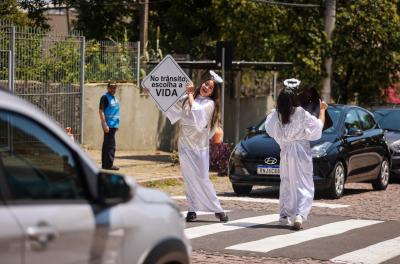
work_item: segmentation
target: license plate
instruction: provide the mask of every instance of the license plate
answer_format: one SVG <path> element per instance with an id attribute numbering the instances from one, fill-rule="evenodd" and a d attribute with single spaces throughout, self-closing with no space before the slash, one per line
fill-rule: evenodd
<path id="1" fill-rule="evenodd" d="M 263 165 L 258 165 L 257 168 L 257 174 L 268 175 L 278 175 L 280 174 L 280 170 L 279 165 L 271 165 L 267 166 Z"/>

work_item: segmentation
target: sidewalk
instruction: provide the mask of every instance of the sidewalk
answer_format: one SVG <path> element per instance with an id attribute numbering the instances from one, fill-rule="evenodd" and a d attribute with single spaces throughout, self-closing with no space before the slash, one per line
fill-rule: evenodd
<path id="1" fill-rule="evenodd" d="M 180 179 L 182 178 L 179 164 L 172 164 L 170 157 L 171 153 L 169 152 L 146 150 L 148 151 L 131 151 L 117 150 L 114 162 L 114 165 L 120 168 L 119 173 L 131 176 L 139 183 L 143 183 L 151 181 L 157 181 L 169 179 Z M 100 167 L 101 167 L 101 150 L 85 150 Z"/>

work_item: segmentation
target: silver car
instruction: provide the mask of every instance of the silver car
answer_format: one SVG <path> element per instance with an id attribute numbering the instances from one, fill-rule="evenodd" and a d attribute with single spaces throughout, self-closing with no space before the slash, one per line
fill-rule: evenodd
<path id="1" fill-rule="evenodd" d="M 0 89 L 0 262 L 5 264 L 80 263 L 117 263 L 121 264 L 148 263 L 189 263 L 191 251 L 190 243 L 184 234 L 184 225 L 182 217 L 175 203 L 164 193 L 139 186 L 130 178 L 100 170 L 77 144 L 70 139 L 64 131 L 39 110 L 28 103 L 5 91 Z"/>

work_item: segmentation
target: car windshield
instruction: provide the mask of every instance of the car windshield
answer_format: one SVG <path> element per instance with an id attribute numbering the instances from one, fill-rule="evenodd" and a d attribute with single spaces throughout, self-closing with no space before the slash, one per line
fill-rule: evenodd
<path id="1" fill-rule="evenodd" d="M 329 106 L 328 109 L 329 116 L 331 117 L 333 124 L 331 127 L 323 131 L 323 133 L 332 133 L 336 131 L 337 131 L 338 124 L 339 122 L 340 116 L 343 110 L 341 108 Z M 265 118 L 263 121 L 256 126 L 256 131 L 259 132 L 265 132 Z"/>
<path id="2" fill-rule="evenodd" d="M 395 110 L 393 111 L 381 112 L 379 111 L 375 112 L 374 115 L 379 124 L 382 129 L 400 131 L 400 112 L 399 110 Z"/>

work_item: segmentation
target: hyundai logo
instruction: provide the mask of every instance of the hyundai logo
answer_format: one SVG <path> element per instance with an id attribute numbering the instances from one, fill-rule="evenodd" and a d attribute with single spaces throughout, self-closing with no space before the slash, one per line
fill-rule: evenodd
<path id="1" fill-rule="evenodd" d="M 272 157 L 269 157 L 265 159 L 264 162 L 269 165 L 272 165 L 277 163 L 277 159 Z"/>

